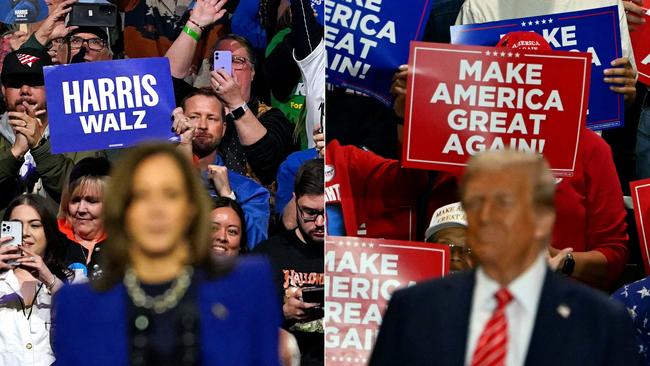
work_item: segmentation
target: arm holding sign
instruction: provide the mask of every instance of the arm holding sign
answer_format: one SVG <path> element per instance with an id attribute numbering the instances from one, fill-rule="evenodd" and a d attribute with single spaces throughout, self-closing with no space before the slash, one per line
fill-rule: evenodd
<path id="1" fill-rule="evenodd" d="M 395 98 L 393 105 L 394 111 L 399 118 L 404 118 L 405 105 L 406 91 L 406 83 L 408 71 L 408 65 L 400 65 L 397 71 L 393 76 L 393 81 L 391 87 L 391 93 Z"/>
<path id="2" fill-rule="evenodd" d="M 18 147 L 21 154 L 20 159 L 28 150 L 30 150 L 36 164 L 36 173 L 41 177 L 44 187 L 53 199 L 58 201 L 68 176 L 75 163 L 84 158 L 90 156 L 96 156 L 101 153 L 95 152 L 90 152 L 66 154 L 52 154 L 49 139 L 44 139 L 44 134 L 47 124 L 47 115 L 45 110 L 35 110 L 35 107 L 23 102 L 23 105 L 27 113 L 21 112 L 8 112 L 10 120 L 9 122 L 13 129 L 17 137 L 14 147 Z"/>
<path id="3" fill-rule="evenodd" d="M 634 102 L 636 95 L 636 73 L 633 66 L 627 57 L 624 57 L 611 61 L 612 68 L 604 69 L 604 82 L 611 84 L 615 84 L 610 86 L 610 90 L 611 90 L 624 95 L 624 100 L 628 105 Z"/>
<path id="4" fill-rule="evenodd" d="M 176 134 L 180 136 L 180 142 L 177 148 L 192 162 L 193 160 L 192 141 L 195 134 L 196 126 L 190 122 L 188 117 L 184 115 L 184 110 L 180 107 L 178 107 L 173 110 L 172 115 L 173 122 L 172 127 L 172 131 Z"/>
<path id="5" fill-rule="evenodd" d="M 220 20 L 226 14 L 226 9 L 223 8 L 228 0 L 197 0 L 189 18 L 182 32 L 167 51 L 165 55 L 169 60 L 172 76 L 181 79 L 186 77 L 189 73 L 193 58 L 199 38 L 204 28 Z"/>
<path id="6" fill-rule="evenodd" d="M 643 0 L 624 0 L 623 3 L 625 10 L 628 27 L 630 32 L 634 31 L 640 26 L 645 23 L 644 15 L 645 13 L 644 9 L 642 8 L 643 4 Z"/>

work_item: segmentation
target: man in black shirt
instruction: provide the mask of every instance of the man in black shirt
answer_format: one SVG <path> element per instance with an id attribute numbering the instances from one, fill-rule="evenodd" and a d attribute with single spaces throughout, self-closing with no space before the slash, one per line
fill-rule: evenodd
<path id="1" fill-rule="evenodd" d="M 283 327 L 288 330 L 296 337 L 302 357 L 301 362 L 302 366 L 313 365 L 323 365 L 324 353 L 323 308 L 322 291 L 324 284 L 324 197 L 324 159 L 315 159 L 306 162 L 297 173 L 294 186 L 295 205 L 298 227 L 294 229 L 268 239 L 257 246 L 253 252 L 267 255 L 275 268 L 275 277 L 283 303 L 284 323 Z M 303 298 L 309 291 L 315 302 L 306 302 Z"/>

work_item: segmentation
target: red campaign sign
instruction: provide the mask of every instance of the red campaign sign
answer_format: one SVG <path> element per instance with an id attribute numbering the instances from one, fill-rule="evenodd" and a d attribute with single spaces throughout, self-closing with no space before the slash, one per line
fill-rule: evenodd
<path id="1" fill-rule="evenodd" d="M 638 181 L 630 182 L 631 192 L 633 204 L 640 247 L 646 274 L 650 274 L 650 178 Z"/>
<path id="2" fill-rule="evenodd" d="M 638 80 L 646 85 L 650 85 L 650 0 L 643 0 L 643 7 L 646 11 L 644 18 L 646 22 L 630 33 L 638 74 Z"/>
<path id="3" fill-rule="evenodd" d="M 362 238 L 328 236 L 326 241 L 325 270 L 325 361 L 328 366 L 357 365 L 366 365 L 373 347 L 386 306 L 393 291 L 419 281 L 443 276 L 449 272 L 449 247 L 445 245 L 428 243 Z"/>
<path id="4" fill-rule="evenodd" d="M 561 176 L 571 176 L 575 168 L 580 130 L 585 125 L 591 66 L 591 55 L 587 53 L 556 51 L 534 51 L 514 49 L 411 42 L 407 91 L 403 161 L 404 167 L 438 170 L 456 171 L 462 170 L 470 156 L 482 151 L 509 148 L 526 151 L 543 153 L 555 174 Z"/>

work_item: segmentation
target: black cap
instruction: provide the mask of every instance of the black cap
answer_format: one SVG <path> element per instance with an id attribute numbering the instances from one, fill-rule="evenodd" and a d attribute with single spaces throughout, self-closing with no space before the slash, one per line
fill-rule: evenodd
<path id="1" fill-rule="evenodd" d="M 68 37 L 76 34 L 83 33 L 88 33 L 96 35 L 99 38 L 105 41 L 106 43 L 108 40 L 108 35 L 106 31 L 100 27 L 94 26 L 81 26 L 76 29 L 70 32 L 68 36 Z"/>
<path id="2" fill-rule="evenodd" d="M 43 66 L 52 65 L 52 60 L 48 53 L 39 49 L 29 48 L 22 48 L 10 53 L 5 56 L 1 73 L 0 78 L 4 86 L 19 88 L 23 85 L 38 86 L 44 86 Z"/>
<path id="3" fill-rule="evenodd" d="M 111 168 L 111 162 L 105 158 L 101 157 L 88 157 L 83 159 L 76 163 L 70 174 L 69 178 L 69 182 L 71 184 L 80 178 L 89 176 L 96 177 L 103 177 L 108 176 Z"/>

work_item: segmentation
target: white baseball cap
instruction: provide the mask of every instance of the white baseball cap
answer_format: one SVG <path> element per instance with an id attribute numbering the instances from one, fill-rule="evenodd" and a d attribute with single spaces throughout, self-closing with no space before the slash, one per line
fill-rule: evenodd
<path id="1" fill-rule="evenodd" d="M 425 233 L 425 238 L 428 239 L 441 229 L 452 227 L 460 227 L 464 228 L 467 227 L 467 222 L 466 215 L 459 201 L 439 208 L 433 213 L 429 227 Z"/>

